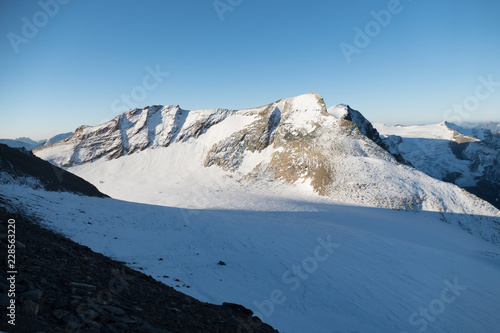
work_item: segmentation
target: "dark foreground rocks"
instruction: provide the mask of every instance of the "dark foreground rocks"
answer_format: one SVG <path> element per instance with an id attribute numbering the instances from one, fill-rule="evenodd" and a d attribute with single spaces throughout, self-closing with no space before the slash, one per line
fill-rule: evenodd
<path id="1" fill-rule="evenodd" d="M 40 226 L 21 214 L 8 214 L 0 201 L 0 229 L 1 255 L 0 304 L 2 308 L 2 316 L 0 320 L 0 331 L 11 332 L 239 332 L 278 332 L 254 316 L 251 311 L 239 305 L 231 304 L 215 305 L 201 302 L 155 280 L 151 277 L 127 267 L 123 264 L 97 253 L 62 236 Z M 7 219 L 15 219 L 16 241 L 15 267 L 17 272 L 15 276 L 15 326 L 8 324 L 7 307 L 10 303 L 7 258 Z"/>
<path id="2" fill-rule="evenodd" d="M 102 193 L 93 185 L 81 178 L 33 155 L 31 152 L 21 149 L 16 149 L 0 143 L 0 172 L 11 176 L 11 179 L 3 179 L 0 176 L 0 182 L 14 182 L 20 184 L 26 184 L 31 187 L 36 188 L 42 188 L 49 191 L 65 191 L 81 195 L 100 197 L 108 197 Z"/>

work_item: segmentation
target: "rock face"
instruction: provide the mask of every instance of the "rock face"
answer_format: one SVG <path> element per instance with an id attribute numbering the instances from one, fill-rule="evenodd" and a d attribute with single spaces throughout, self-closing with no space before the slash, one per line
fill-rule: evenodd
<path id="1" fill-rule="evenodd" d="M 153 106 L 142 109 L 134 109 L 118 116 L 106 123 L 95 127 L 82 126 L 77 129 L 73 135 L 61 141 L 34 150 L 34 154 L 61 166 L 68 167 L 94 161 L 101 158 L 112 159 L 138 152 L 148 148 L 166 147 L 175 142 L 183 142 L 192 138 L 196 139 L 209 128 L 223 120 L 235 112 L 221 109 L 213 110 L 189 111 L 181 109 L 178 105 L 175 106 Z M 188 115 L 197 118 L 193 123 L 185 124 Z"/>
<path id="2" fill-rule="evenodd" d="M 256 120 L 249 125 L 213 145 L 206 156 L 205 166 L 217 165 L 225 170 L 232 171 L 238 171 L 248 153 L 255 154 L 262 154 L 266 150 L 271 153 L 266 155 L 270 157 L 260 161 L 253 166 L 246 176 L 253 178 L 263 175 L 267 178 L 282 180 L 289 183 L 294 183 L 298 181 L 306 181 L 310 182 L 314 190 L 321 195 L 332 195 L 339 190 L 332 187 L 343 171 L 339 170 L 344 159 L 353 157 L 372 156 L 395 164 L 394 158 L 364 135 L 353 122 L 332 117 L 326 110 L 325 104 L 320 96 L 316 94 L 309 94 L 290 99 L 283 99 L 259 109 L 256 112 Z"/>
<path id="3" fill-rule="evenodd" d="M 483 130 L 479 128 L 472 128 L 472 136 L 466 136 L 459 133 L 460 137 L 467 137 L 467 140 L 457 140 L 450 142 L 450 148 L 457 158 L 469 162 L 470 178 L 474 178 L 475 184 L 468 184 L 468 186 L 464 186 L 465 189 L 489 202 L 500 209 L 500 133 L 493 134 L 489 129 Z M 462 176 L 454 173 L 450 170 L 448 177 L 442 180 L 453 182 L 459 185 L 461 184 L 455 181 Z"/>
<path id="4" fill-rule="evenodd" d="M 376 128 L 373 127 L 372 123 L 365 118 L 359 111 L 353 109 L 348 105 L 339 104 L 335 106 L 328 109 L 328 112 L 333 115 L 339 119 L 343 119 L 354 123 L 363 134 L 374 142 L 379 146 L 393 155 L 396 159 L 400 163 L 412 166 L 397 150 L 391 150 L 387 144 L 380 136 Z"/>
<path id="5" fill-rule="evenodd" d="M 333 115 L 340 119 L 350 121 L 355 124 L 362 133 L 378 145 L 384 149 L 386 149 L 386 145 L 380 137 L 378 132 L 372 125 L 359 111 L 353 109 L 348 105 L 344 105 L 340 104 L 328 109 L 328 112 Z"/>

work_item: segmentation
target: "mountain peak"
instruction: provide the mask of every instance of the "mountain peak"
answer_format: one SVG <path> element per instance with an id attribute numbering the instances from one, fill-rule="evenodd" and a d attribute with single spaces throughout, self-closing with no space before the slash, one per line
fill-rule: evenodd
<path id="1" fill-rule="evenodd" d="M 344 119 L 347 115 L 348 114 L 350 109 L 349 105 L 345 104 L 338 104 L 334 106 L 333 106 L 328 109 L 328 113 L 332 115 L 338 119 Z"/>
<path id="2" fill-rule="evenodd" d="M 350 121 L 356 125 L 363 134 L 373 141 L 383 149 L 387 149 L 385 144 L 380 137 L 378 132 L 373 126 L 359 111 L 352 109 L 349 105 L 345 104 L 338 104 L 328 109 L 328 113 L 332 115 L 338 119 Z"/>

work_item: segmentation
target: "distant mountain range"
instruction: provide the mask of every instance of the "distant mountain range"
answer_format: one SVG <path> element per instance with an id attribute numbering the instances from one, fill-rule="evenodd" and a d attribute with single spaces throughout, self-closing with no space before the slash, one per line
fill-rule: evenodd
<path id="1" fill-rule="evenodd" d="M 388 126 L 381 124 L 374 125 L 382 135 L 384 142 L 391 153 L 401 155 L 416 168 L 437 179 L 453 183 L 486 200 L 500 209 L 500 123 L 461 124 L 460 126 L 448 122 L 444 122 L 440 124 L 415 126 Z"/>
<path id="2" fill-rule="evenodd" d="M 0 144 L 5 144 L 12 148 L 24 148 L 27 150 L 31 150 L 42 146 L 51 144 L 64 139 L 72 135 L 74 132 L 67 132 L 69 133 L 64 133 L 56 135 L 48 139 L 41 140 L 37 141 L 31 139 L 27 137 L 22 137 L 15 139 L 0 139 Z"/>
<path id="3" fill-rule="evenodd" d="M 463 122 L 458 124 L 461 127 L 465 129 L 479 129 L 488 130 L 492 132 L 494 134 L 500 134 L 500 122 Z"/>

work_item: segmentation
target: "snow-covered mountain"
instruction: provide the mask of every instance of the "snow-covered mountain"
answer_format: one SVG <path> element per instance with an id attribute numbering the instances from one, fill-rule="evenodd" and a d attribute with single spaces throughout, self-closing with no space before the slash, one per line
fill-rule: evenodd
<path id="1" fill-rule="evenodd" d="M 492 132 L 494 134 L 499 134 L 500 132 L 500 122 L 462 122 L 457 124 L 459 125 L 459 126 L 465 129 L 477 130 L 478 129 L 488 130 Z"/>
<path id="2" fill-rule="evenodd" d="M 45 146 L 52 144 L 59 141 L 63 140 L 72 135 L 73 135 L 73 132 L 68 132 L 66 133 L 62 133 L 54 136 L 46 140 L 45 141 L 43 144 Z"/>
<path id="3" fill-rule="evenodd" d="M 312 93 L 293 98 L 283 99 L 262 107 L 243 110 L 218 109 L 189 111 L 176 106 L 156 106 L 131 110 L 102 125 L 78 128 L 72 136 L 60 142 L 33 150 L 36 155 L 55 164 L 66 167 L 113 197 L 140 202 L 180 206 L 190 204 L 199 208 L 217 207 L 227 201 L 228 188 L 251 187 L 254 193 L 272 193 L 286 188 L 283 193 L 296 192 L 346 203 L 402 210 L 441 212 L 443 219 L 485 239 L 495 242 L 500 242 L 499 211 L 489 204 L 454 185 L 437 180 L 409 166 L 399 163 L 395 157 L 386 151 L 375 129 L 360 113 L 347 107 L 342 114 L 339 107 L 328 111 L 320 95 Z M 218 199 L 196 206 L 190 199 L 205 191 L 220 193 L 212 195 Z"/>
<path id="4" fill-rule="evenodd" d="M 418 169 L 435 178 L 453 183 L 488 201 L 500 209 L 500 133 L 494 133 L 488 128 L 493 128 L 490 122 L 488 126 L 477 125 L 465 127 L 446 122 L 440 124 L 417 126 L 389 126 L 382 124 L 375 124 L 376 128 L 381 132 L 389 151 L 395 154 L 400 154 Z"/>

